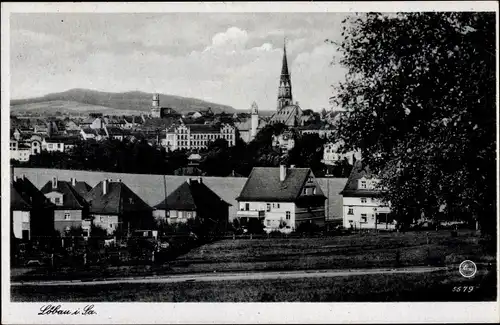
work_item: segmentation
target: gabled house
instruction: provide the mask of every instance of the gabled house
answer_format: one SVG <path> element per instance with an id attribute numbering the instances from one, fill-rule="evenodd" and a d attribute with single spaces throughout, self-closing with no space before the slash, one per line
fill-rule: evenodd
<path id="1" fill-rule="evenodd" d="M 169 195 L 162 202 L 155 206 L 155 210 L 154 214 L 156 219 L 165 219 L 169 224 L 180 223 L 185 223 L 190 219 L 197 219 L 202 223 L 210 223 L 213 225 L 217 225 L 220 230 L 226 229 L 228 221 L 230 204 L 226 202 L 208 187 L 203 182 L 201 176 L 198 180 L 189 178 Z"/>
<path id="2" fill-rule="evenodd" d="M 44 138 L 41 144 L 43 150 L 50 152 L 66 152 L 70 150 L 75 146 L 78 141 L 79 137 L 71 136 L 53 136 Z"/>
<path id="3" fill-rule="evenodd" d="M 77 228 L 81 227 L 84 233 L 84 237 L 90 235 L 90 220 L 88 216 L 88 205 L 82 196 L 78 193 L 74 187 L 76 184 L 73 178 L 70 182 L 58 180 L 56 176 L 50 181 L 48 182 L 41 188 L 41 192 L 55 205 L 54 218 L 54 229 L 63 234 L 68 231 L 73 227 Z"/>
<path id="4" fill-rule="evenodd" d="M 252 217 L 263 221 L 265 226 L 269 228 L 278 228 L 282 226 L 289 226 L 294 230 L 302 223 L 313 223 L 319 226 L 323 226 L 325 222 L 325 196 L 322 191 L 312 172 L 309 168 L 296 168 L 292 166 L 288 168 L 283 164 L 279 168 L 269 167 L 257 167 L 252 170 L 240 194 L 236 199 L 239 205 L 236 217 L 247 223 Z"/>
<path id="5" fill-rule="evenodd" d="M 15 188 L 11 182 L 11 197 L 10 206 L 11 230 L 12 234 L 15 238 L 24 240 L 25 241 L 29 241 L 31 237 L 30 219 L 30 215 L 33 208 L 31 204 L 27 202 Z"/>
<path id="6" fill-rule="evenodd" d="M 105 130 L 103 129 L 81 128 L 80 134 L 83 140 L 87 140 L 94 139 L 94 140 L 99 141 L 103 140 L 107 138 L 107 134 Z"/>
<path id="7" fill-rule="evenodd" d="M 370 171 L 369 167 L 362 164 L 362 161 L 356 161 L 349 176 L 346 184 L 341 194 L 343 198 L 343 227 L 351 229 L 394 229 L 396 224 L 391 214 L 390 204 L 386 204 L 380 200 L 380 189 L 378 188 L 379 180 L 375 174 Z"/>
<path id="8" fill-rule="evenodd" d="M 70 180 L 74 189 L 75 189 L 80 196 L 85 197 L 85 195 L 92 190 L 92 188 L 89 184 L 84 181 L 77 181 L 76 178 L 71 178 Z"/>
<path id="9" fill-rule="evenodd" d="M 126 185 L 119 180 L 115 181 L 106 179 L 98 183 L 84 198 L 89 204 L 89 213 L 92 217 L 93 224 L 106 230 L 110 235 L 116 230 L 128 233 L 137 229 L 151 229 L 154 225 L 154 220 L 152 216 L 152 208 L 146 203 Z"/>
<path id="10" fill-rule="evenodd" d="M 24 176 L 18 177 L 14 176 L 11 189 L 11 212 L 14 234 L 18 238 L 31 239 L 38 236 L 49 236 L 53 235 L 54 227 L 54 205 L 47 199 L 43 193 L 39 190 Z"/>

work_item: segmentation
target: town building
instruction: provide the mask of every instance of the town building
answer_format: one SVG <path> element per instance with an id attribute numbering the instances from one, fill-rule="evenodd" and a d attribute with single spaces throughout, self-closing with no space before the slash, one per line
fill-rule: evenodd
<path id="1" fill-rule="evenodd" d="M 313 123 L 303 126 L 301 126 L 297 128 L 301 134 L 301 135 L 312 134 L 317 134 L 320 138 L 324 138 L 329 139 L 333 137 L 335 130 L 334 126 L 329 123 L 324 121 L 319 121 L 321 122 Z"/>
<path id="2" fill-rule="evenodd" d="M 259 117 L 258 108 L 257 103 L 253 102 L 251 107 L 250 114 L 250 118 L 246 118 L 241 121 L 235 122 L 235 126 L 240 137 L 244 142 L 248 143 L 252 141 L 256 136 L 258 132 L 266 126 L 266 122 Z"/>
<path id="3" fill-rule="evenodd" d="M 50 152 L 66 152 L 70 150 L 75 146 L 79 139 L 79 137 L 69 136 L 54 136 L 50 137 L 45 137 L 42 141 L 41 145 L 43 150 Z"/>
<path id="4" fill-rule="evenodd" d="M 92 217 L 93 224 L 104 229 L 110 234 L 117 230 L 123 233 L 129 233 L 134 230 L 141 229 L 151 229 L 154 225 L 152 214 L 152 208 L 147 204 L 125 184 L 121 180 L 113 181 L 110 179 L 105 179 L 97 184 L 84 198 L 89 204 L 89 213 Z"/>
<path id="5" fill-rule="evenodd" d="M 52 236 L 54 231 L 54 206 L 36 186 L 34 186 L 24 175 L 20 177 L 13 176 L 13 180 L 11 190 L 11 216 L 13 224 L 13 231 L 16 238 L 29 240 L 39 236 Z"/>
<path id="6" fill-rule="evenodd" d="M 80 134 L 83 140 L 92 140 L 101 141 L 105 139 L 107 139 L 107 135 L 106 131 L 102 128 L 98 129 L 88 128 L 82 128 L 80 132 Z"/>
<path id="7" fill-rule="evenodd" d="M 282 164 L 279 168 L 255 167 L 249 176 L 240 194 L 236 199 L 239 206 L 236 216 L 242 223 L 249 222 L 253 217 L 263 221 L 265 227 L 279 229 L 277 228 L 288 226 L 295 230 L 301 223 L 313 223 L 319 226 L 323 226 L 325 222 L 325 197 L 315 177 L 309 168 L 296 168 L 292 166 L 288 168 Z"/>
<path id="8" fill-rule="evenodd" d="M 355 161 L 361 160 L 361 153 L 359 150 L 355 151 L 351 151 L 344 153 L 340 153 L 340 149 L 342 145 L 342 141 L 338 141 L 336 142 L 329 142 L 324 145 L 323 156 L 322 162 L 326 165 L 336 165 L 340 161 L 346 159 L 350 165 L 353 165 Z"/>
<path id="9" fill-rule="evenodd" d="M 64 234 L 72 228 L 81 228 L 85 237 L 89 236 L 90 232 L 91 221 L 88 215 L 88 204 L 80 194 L 75 190 L 76 182 L 75 178 L 70 181 L 62 181 L 57 179 L 57 177 L 53 177 L 53 179 L 45 184 L 40 190 L 54 205 L 54 229 L 62 234 Z"/>
<path id="10" fill-rule="evenodd" d="M 278 148 L 284 152 L 287 152 L 293 149 L 295 145 L 295 136 L 293 130 L 286 130 L 281 133 L 277 135 L 273 135 L 272 138 L 272 146 Z"/>
<path id="11" fill-rule="evenodd" d="M 362 164 L 362 161 L 357 161 L 354 165 L 343 190 L 341 193 L 343 202 L 343 227 L 356 230 L 367 229 L 385 229 L 390 230 L 395 228 L 396 224 L 391 214 L 390 204 L 384 203 L 380 198 L 381 191 L 378 187 L 380 180 L 368 167 Z"/>
<path id="12" fill-rule="evenodd" d="M 31 148 L 23 142 L 21 142 L 18 140 L 14 139 L 10 139 L 10 159 L 12 159 L 21 162 L 28 162 L 30 159 L 31 152 Z"/>
<path id="13" fill-rule="evenodd" d="M 227 124 L 216 125 L 194 124 L 186 124 L 182 123 L 177 123 L 166 129 L 166 145 L 169 150 L 176 150 L 180 149 L 195 150 L 206 149 L 209 143 L 219 139 L 223 139 L 227 141 L 229 146 L 234 146 L 236 142 L 236 129 L 234 126 Z"/>
<path id="14" fill-rule="evenodd" d="M 169 224 L 182 223 L 187 223 L 188 220 L 197 220 L 204 224 L 210 224 L 220 230 L 226 229 L 229 217 L 229 208 L 230 204 L 226 202 L 206 185 L 201 177 L 197 179 L 189 178 L 171 193 L 162 202 L 155 206 L 154 215 L 156 219 L 165 221 Z"/>

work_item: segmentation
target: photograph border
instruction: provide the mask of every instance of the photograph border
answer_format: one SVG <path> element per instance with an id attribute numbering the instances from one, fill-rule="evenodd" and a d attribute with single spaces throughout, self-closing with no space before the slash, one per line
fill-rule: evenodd
<path id="1" fill-rule="evenodd" d="M 28 324 L 41 323 L 47 324 L 162 323 L 354 323 L 394 323 L 463 322 L 472 323 L 500 321 L 498 285 L 497 286 L 497 302 L 360 303 L 139 303 L 52 303 L 68 309 L 83 309 L 86 305 L 93 304 L 97 314 L 85 316 L 51 315 L 37 315 L 41 307 L 49 303 L 10 303 L 9 219 L 10 197 L 10 168 L 8 143 L 10 123 L 10 36 L 9 21 L 11 13 L 74 12 L 127 13 L 142 12 L 224 12 L 228 13 L 247 12 L 359 12 L 376 11 L 380 12 L 413 11 L 491 11 L 496 12 L 497 27 L 496 31 L 497 61 L 498 63 L 498 4 L 494 1 L 466 1 L 430 2 L 286 2 L 280 3 L 260 2 L 224 3 L 220 2 L 188 3 L 37 3 L 2 3 L 1 58 L 1 92 L 2 108 L 1 112 L 2 132 L 1 152 L 2 222 L 2 324 Z M 499 117 L 498 80 L 499 74 L 497 65 L 496 69 L 497 87 L 497 125 Z M 497 172 L 499 161 L 499 136 L 497 127 Z M 498 195 L 497 191 L 497 235 L 498 233 Z M 497 173 L 497 189 L 500 184 Z M 499 248 L 497 239 L 497 261 Z M 497 262 L 497 283 L 499 271 Z"/>

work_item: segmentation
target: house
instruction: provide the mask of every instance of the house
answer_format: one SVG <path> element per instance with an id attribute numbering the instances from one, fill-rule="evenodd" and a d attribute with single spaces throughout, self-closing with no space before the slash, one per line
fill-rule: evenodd
<path id="1" fill-rule="evenodd" d="M 318 122 L 309 124 L 309 125 L 299 127 L 298 130 L 300 131 L 301 135 L 310 134 L 316 134 L 321 138 L 331 138 L 334 134 L 335 130 L 334 126 L 324 121 L 320 121 Z"/>
<path id="2" fill-rule="evenodd" d="M 18 177 L 14 176 L 11 189 L 11 214 L 13 223 L 14 235 L 18 238 L 32 239 L 39 236 L 49 236 L 53 235 L 54 227 L 54 205 L 47 199 L 43 193 L 39 190 L 24 176 Z"/>
<path id="3" fill-rule="evenodd" d="M 85 197 L 87 194 L 92 188 L 89 184 L 84 181 L 77 181 L 76 178 L 72 178 L 71 181 L 73 187 L 80 196 Z"/>
<path id="4" fill-rule="evenodd" d="M 31 153 L 31 148 L 25 144 L 25 143 L 15 139 L 10 139 L 10 159 L 16 160 L 21 162 L 25 162 L 29 161 Z"/>
<path id="5" fill-rule="evenodd" d="M 105 130 L 103 129 L 81 128 L 80 134 L 83 140 L 88 140 L 92 139 L 98 141 L 99 141 L 103 140 L 107 138 L 107 134 Z"/>
<path id="6" fill-rule="evenodd" d="M 197 179 L 189 178 L 169 195 L 162 202 L 155 206 L 154 216 L 157 220 L 161 219 L 166 220 L 168 224 L 181 223 L 185 223 L 191 219 L 197 219 L 203 223 L 208 223 L 216 224 L 220 230 L 226 229 L 228 221 L 230 204 L 226 202 L 221 198 L 206 185 L 201 177 Z"/>
<path id="7" fill-rule="evenodd" d="M 313 223 L 319 226 L 323 226 L 325 222 L 325 202 L 326 198 L 312 172 L 309 168 L 296 168 L 292 166 L 288 169 L 284 164 L 278 168 L 254 167 L 237 199 L 239 207 L 236 216 L 242 223 L 249 222 L 253 217 L 263 221 L 265 226 L 269 228 L 276 228 L 288 226 L 295 230 L 301 223 Z"/>
<path id="8" fill-rule="evenodd" d="M 116 127 L 105 127 L 105 129 L 104 129 L 108 138 L 111 139 L 122 141 L 131 135 L 131 134 L 130 130 L 128 130 Z"/>
<path id="9" fill-rule="evenodd" d="M 11 226 L 11 230 L 14 237 L 25 241 L 29 241 L 31 237 L 30 220 L 30 213 L 33 209 L 31 204 L 26 201 L 14 187 L 11 182 L 11 199 L 10 204 Z"/>
<path id="10" fill-rule="evenodd" d="M 30 144 L 31 151 L 31 155 L 36 155 L 41 153 L 42 149 L 42 144 L 43 140 L 42 137 L 41 137 L 37 135 L 32 135 L 30 139 L 26 141 Z"/>
<path id="11" fill-rule="evenodd" d="M 79 123 L 81 124 L 79 125 L 81 129 L 88 128 L 96 130 L 97 129 L 102 129 L 106 123 L 102 117 L 94 117 L 90 116 Z"/>
<path id="12" fill-rule="evenodd" d="M 91 221 L 88 215 L 88 204 L 80 194 L 75 190 L 76 180 L 71 178 L 71 181 L 62 181 L 57 179 L 57 177 L 53 177 L 52 181 L 47 182 L 41 189 L 41 191 L 54 205 L 54 229 L 62 234 L 68 231 L 73 227 L 82 228 L 85 238 L 90 234 L 90 229 Z"/>
<path id="13" fill-rule="evenodd" d="M 69 136 L 53 136 L 44 138 L 41 144 L 43 150 L 50 152 L 66 152 L 70 150 L 75 146 L 78 141 L 79 137 Z"/>
<path id="14" fill-rule="evenodd" d="M 119 179 L 115 182 L 110 179 L 105 179 L 97 184 L 84 198 L 89 204 L 89 213 L 93 218 L 93 224 L 106 230 L 108 234 L 112 234 L 116 230 L 127 233 L 137 229 L 151 229 L 154 225 L 152 214 L 152 208 L 147 204 Z"/>
<path id="15" fill-rule="evenodd" d="M 289 151 L 293 149 L 295 145 L 295 138 L 294 134 L 292 130 L 285 130 L 285 131 L 277 135 L 273 135 L 272 138 L 272 146 L 280 149 L 283 151 Z"/>
<path id="16" fill-rule="evenodd" d="M 354 165 L 343 190 L 340 194 L 343 196 L 343 227 L 353 229 L 395 229 L 396 224 L 391 214 L 390 204 L 386 204 L 380 200 L 380 190 L 377 186 L 380 182 L 376 175 L 372 173 L 368 167 L 363 165 L 361 161 L 357 161 Z"/>
<path id="17" fill-rule="evenodd" d="M 335 142 L 329 142 L 324 145 L 323 156 L 322 162 L 326 165 L 330 166 L 336 164 L 342 160 L 347 159 L 350 165 L 354 165 L 354 161 L 361 159 L 361 155 L 360 151 L 351 151 L 344 153 L 340 153 L 340 149 L 342 145 L 342 141 Z"/>

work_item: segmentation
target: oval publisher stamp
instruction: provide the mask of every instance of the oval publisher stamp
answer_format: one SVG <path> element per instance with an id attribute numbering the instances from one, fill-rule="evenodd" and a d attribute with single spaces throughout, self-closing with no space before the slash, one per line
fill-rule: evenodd
<path id="1" fill-rule="evenodd" d="M 477 271 L 477 267 L 475 263 L 469 260 L 465 260 L 460 264 L 459 269 L 460 274 L 464 277 L 469 278 L 473 277 L 476 273 Z"/>

